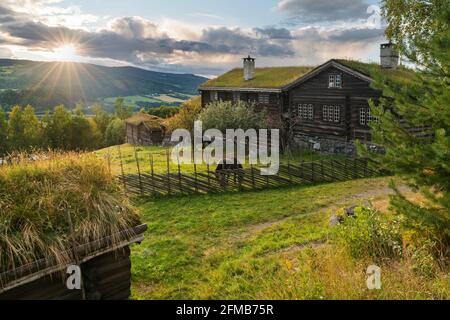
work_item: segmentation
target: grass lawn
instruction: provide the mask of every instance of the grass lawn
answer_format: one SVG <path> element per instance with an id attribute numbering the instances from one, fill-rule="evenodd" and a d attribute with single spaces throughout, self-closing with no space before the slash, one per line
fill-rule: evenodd
<path id="1" fill-rule="evenodd" d="M 335 260 L 329 258 L 334 252 L 324 245 L 330 230 L 329 223 L 330 214 L 343 207 L 354 204 L 363 204 L 371 198 L 385 203 L 389 190 L 387 177 L 308 187 L 293 187 L 282 189 L 234 194 L 207 195 L 160 199 L 139 205 L 145 221 L 149 227 L 144 242 L 132 248 L 132 290 L 134 299 L 256 299 L 387 298 L 428 298 L 425 282 L 416 285 L 425 292 L 410 292 L 407 286 L 412 286 L 398 276 L 387 279 L 384 286 L 391 289 L 374 293 L 367 291 L 365 269 L 369 264 L 357 265 L 339 255 L 342 265 L 336 266 Z M 324 282 L 328 277 L 320 274 L 331 267 L 338 277 L 348 277 L 348 288 L 333 288 L 339 281 Z M 404 296 L 398 292 L 405 289 Z"/>
<path id="2" fill-rule="evenodd" d="M 153 156 L 154 169 L 155 173 L 167 173 L 167 160 L 166 153 L 169 149 L 157 146 L 137 146 L 136 148 L 132 145 L 128 144 L 120 145 L 120 149 L 122 156 L 122 162 L 125 174 L 136 173 L 138 172 L 135 154 L 135 150 L 137 151 L 141 172 L 151 173 L 150 158 Z M 297 153 L 290 156 L 285 155 L 281 155 L 280 163 L 287 163 L 288 161 L 300 163 L 302 160 L 309 161 L 334 158 L 335 159 L 343 159 L 346 157 L 337 155 L 329 156 L 311 152 L 304 152 L 300 153 Z M 115 146 L 103 149 L 94 152 L 99 156 L 103 157 L 110 156 L 111 169 L 114 175 L 121 174 L 121 166 L 118 146 Z M 186 173 L 190 173 L 194 172 L 194 165 L 181 164 L 181 170 Z M 177 172 L 178 168 L 178 164 L 170 162 L 170 168 L 171 172 Z M 207 171 L 207 166 L 205 165 L 197 165 L 197 171 Z M 216 168 L 209 168 L 213 170 Z"/>

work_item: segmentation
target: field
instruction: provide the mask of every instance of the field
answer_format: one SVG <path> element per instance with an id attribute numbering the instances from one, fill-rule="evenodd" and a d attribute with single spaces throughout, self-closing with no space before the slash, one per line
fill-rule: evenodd
<path id="1" fill-rule="evenodd" d="M 296 187 L 256 192 L 157 199 L 139 206 L 143 219 L 149 226 L 145 241 L 140 245 L 134 246 L 132 252 L 132 290 L 134 299 L 407 299 L 417 299 L 448 298 L 448 278 L 444 276 L 429 279 L 413 275 L 410 267 L 402 262 L 383 264 L 383 290 L 370 292 L 367 288 L 365 271 L 372 261 L 353 260 L 327 242 L 331 229 L 329 222 L 330 215 L 340 208 L 355 204 L 367 205 L 370 200 L 379 210 L 386 210 L 389 191 L 387 177 L 308 187 Z"/>
<path id="2" fill-rule="evenodd" d="M 194 96 L 180 93 L 170 93 L 168 94 L 163 94 L 141 95 L 125 96 L 123 97 L 125 105 L 131 106 L 135 109 L 139 109 L 142 107 L 158 107 L 162 105 L 179 105 L 193 97 Z M 107 106 L 113 106 L 115 102 L 118 97 L 109 97 L 101 100 L 101 102 Z"/>
<path id="3" fill-rule="evenodd" d="M 151 171 L 150 160 L 153 155 L 154 169 L 155 173 L 167 173 L 167 152 L 171 149 L 157 146 L 140 146 L 135 148 L 133 145 L 128 144 L 120 145 L 120 152 L 118 146 L 110 147 L 96 151 L 95 153 L 102 157 L 110 157 L 111 172 L 116 175 L 120 174 L 122 170 L 120 158 L 122 161 L 122 165 L 125 174 L 138 173 L 135 150 L 136 151 L 140 166 L 141 172 L 145 172 L 147 173 Z M 290 161 L 294 163 L 296 162 L 317 160 L 334 158 L 337 159 L 343 159 L 343 156 L 328 156 L 310 152 L 294 153 L 290 156 L 282 155 L 280 161 L 282 163 L 286 163 Z M 194 172 L 194 165 L 181 164 L 181 170 L 185 173 L 190 173 Z M 176 172 L 178 169 L 178 164 L 171 161 L 169 167 L 171 172 Z M 205 165 L 197 165 L 197 171 L 207 171 L 207 166 Z"/>

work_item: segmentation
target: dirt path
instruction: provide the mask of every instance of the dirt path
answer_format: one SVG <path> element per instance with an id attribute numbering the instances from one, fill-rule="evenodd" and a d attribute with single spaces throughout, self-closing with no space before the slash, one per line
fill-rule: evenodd
<path id="1" fill-rule="evenodd" d="M 324 212 L 332 212 L 341 208 L 346 205 L 360 204 L 362 203 L 367 206 L 370 205 L 369 200 L 376 198 L 382 197 L 386 197 L 395 193 L 392 189 L 388 187 L 379 187 L 371 189 L 355 194 L 353 194 L 343 198 L 331 205 L 312 212 L 306 214 L 302 214 L 301 217 L 305 217 L 319 213 Z M 292 216 L 281 219 L 254 225 L 249 228 L 245 233 L 236 238 L 246 238 L 255 233 L 259 232 L 276 224 L 282 223 L 291 219 L 294 216 Z M 404 193 L 410 193 L 411 189 L 404 185 L 399 187 L 400 191 Z M 351 202 L 356 201 L 353 203 Z"/>

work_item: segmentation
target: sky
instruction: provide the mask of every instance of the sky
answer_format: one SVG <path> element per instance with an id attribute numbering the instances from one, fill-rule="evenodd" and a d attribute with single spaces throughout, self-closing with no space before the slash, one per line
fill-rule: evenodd
<path id="1" fill-rule="evenodd" d="M 208 76 L 215 76 L 242 64 L 242 57 L 250 54 L 256 58 L 257 67 L 272 66 L 317 65 L 331 58 L 349 58 L 370 62 L 379 61 L 379 46 L 384 40 L 384 23 L 380 17 L 379 1 L 372 0 L 190 0 L 1 0 L 0 5 L 0 58 L 26 59 L 44 61 L 67 61 L 86 62 L 112 66 L 131 65 L 151 70 L 180 73 L 191 73 Z"/>

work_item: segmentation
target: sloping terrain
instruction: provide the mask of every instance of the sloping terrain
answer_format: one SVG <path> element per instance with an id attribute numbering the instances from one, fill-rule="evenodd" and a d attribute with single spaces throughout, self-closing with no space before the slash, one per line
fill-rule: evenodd
<path id="1" fill-rule="evenodd" d="M 31 104 L 38 108 L 52 107 L 61 103 L 69 105 L 81 100 L 88 101 L 109 97 L 158 94 L 172 94 L 193 95 L 197 94 L 197 87 L 208 79 L 190 74 L 174 74 L 157 72 L 131 67 L 107 67 L 90 64 L 67 62 L 39 62 L 20 60 L 0 59 L 0 104 L 7 107 L 16 104 Z"/>

